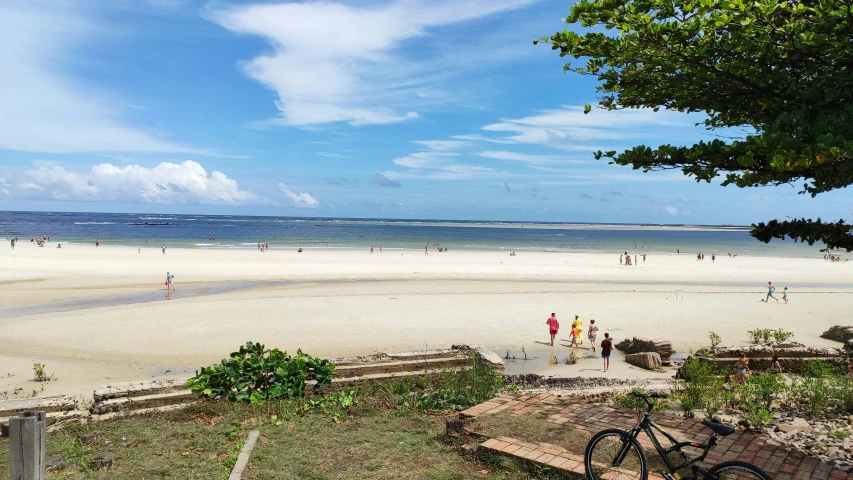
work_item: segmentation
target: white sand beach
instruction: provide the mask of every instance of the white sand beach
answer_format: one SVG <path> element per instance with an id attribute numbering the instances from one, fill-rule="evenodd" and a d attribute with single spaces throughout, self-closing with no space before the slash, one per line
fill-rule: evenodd
<path id="1" fill-rule="evenodd" d="M 569 321 L 578 313 L 587 327 L 591 318 L 617 341 L 628 336 L 666 336 L 680 352 L 705 346 L 709 329 L 718 332 L 727 345 L 745 343 L 748 329 L 768 327 L 795 331 L 795 340 L 812 345 L 838 345 L 818 337 L 831 325 L 849 324 L 853 297 L 853 263 L 832 263 L 821 260 L 737 256 L 697 261 L 694 254 L 653 254 L 637 266 L 621 266 L 617 255 L 578 253 L 524 253 L 513 257 L 501 252 L 452 251 L 447 253 L 392 250 L 379 251 L 329 250 L 284 251 L 169 249 L 164 256 L 156 246 L 137 248 L 68 244 L 59 249 L 22 244 L 0 252 L 0 392 L 46 388 L 43 394 L 90 394 L 94 387 L 111 382 L 186 374 L 201 365 L 213 364 L 248 340 L 292 351 L 298 348 L 317 357 L 439 348 L 461 343 L 485 345 L 498 351 L 508 348 L 547 349 L 548 332 L 544 320 L 554 311 L 564 324 L 558 338 L 567 339 Z M 43 385 L 31 381 L 33 362 L 43 362 L 56 379 Z M 167 270 L 175 275 L 176 294 L 167 300 L 164 281 Z M 762 303 L 768 280 L 776 285 L 779 302 Z M 789 287 L 789 305 L 781 301 L 782 287 Z M 569 350 L 563 346 L 555 348 L 562 355 Z"/>

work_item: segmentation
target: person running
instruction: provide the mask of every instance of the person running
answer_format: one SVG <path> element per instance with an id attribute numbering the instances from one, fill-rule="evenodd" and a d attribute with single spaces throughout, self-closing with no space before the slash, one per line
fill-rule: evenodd
<path id="1" fill-rule="evenodd" d="M 591 347 L 592 351 L 595 351 L 595 343 L 597 336 L 598 327 L 595 324 L 595 320 L 591 318 L 590 325 L 588 331 L 588 338 L 591 343 Z"/>
<path id="2" fill-rule="evenodd" d="M 774 298 L 774 299 L 778 304 L 778 298 L 774 297 L 775 286 L 772 285 L 772 282 L 768 282 L 768 291 L 767 296 L 765 300 L 765 302 L 769 302 L 769 298 Z"/>
<path id="3" fill-rule="evenodd" d="M 559 322 L 554 313 L 552 313 L 550 318 L 547 319 L 546 324 L 549 325 L 550 341 L 550 345 L 554 347 L 554 339 L 558 332 L 559 328 Z"/>
<path id="4" fill-rule="evenodd" d="M 609 361 L 613 346 L 612 340 L 609 337 L 609 333 L 604 333 L 604 339 L 601 343 L 601 349 L 602 351 L 601 355 L 603 360 L 604 368 L 604 372 L 607 372 L 609 368 Z"/>
<path id="5" fill-rule="evenodd" d="M 166 281 L 167 290 L 173 291 L 175 288 L 173 283 L 174 275 L 170 274 L 167 270 Z"/>
<path id="6" fill-rule="evenodd" d="M 575 314 L 575 318 L 573 322 L 573 327 L 577 329 L 578 331 L 579 342 L 582 346 L 583 340 L 582 336 L 583 330 L 582 321 L 577 314 L 576 316 Z"/>
<path id="7" fill-rule="evenodd" d="M 783 298 L 784 303 L 787 304 L 788 302 L 787 297 L 788 291 L 787 287 L 784 287 L 782 296 Z"/>

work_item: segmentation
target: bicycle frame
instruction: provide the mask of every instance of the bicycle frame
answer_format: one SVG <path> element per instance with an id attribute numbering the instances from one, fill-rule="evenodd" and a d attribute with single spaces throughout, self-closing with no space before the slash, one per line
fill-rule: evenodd
<path id="1" fill-rule="evenodd" d="M 687 467 L 693 467 L 695 473 L 700 468 L 694 465 L 705 460 L 707 455 L 716 444 L 716 434 L 712 434 L 709 438 L 706 443 L 702 444 L 695 442 L 680 442 L 651 419 L 648 412 L 644 412 L 643 417 L 633 429 L 629 433 L 632 439 L 637 439 L 641 431 L 645 433 L 651 440 L 656 450 L 663 460 L 670 472 L 674 472 Z M 686 454 L 680 450 L 684 447 L 700 448 L 704 451 L 700 456 L 693 458 L 688 458 Z M 667 455 L 675 451 L 688 461 L 678 465 L 673 464 Z M 666 449 L 662 446 L 654 432 L 655 429 L 664 436 L 672 445 Z M 629 444 L 626 443 L 623 452 L 617 457 L 619 465 L 623 461 L 629 450 Z"/>

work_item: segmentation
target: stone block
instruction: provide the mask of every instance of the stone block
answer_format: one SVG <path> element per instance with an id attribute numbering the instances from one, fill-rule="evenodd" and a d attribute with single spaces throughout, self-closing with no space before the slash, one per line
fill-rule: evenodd
<path id="1" fill-rule="evenodd" d="M 626 362 L 639 367 L 649 370 L 659 370 L 662 366 L 661 356 L 655 352 L 641 352 L 643 353 L 626 354 L 625 357 Z"/>

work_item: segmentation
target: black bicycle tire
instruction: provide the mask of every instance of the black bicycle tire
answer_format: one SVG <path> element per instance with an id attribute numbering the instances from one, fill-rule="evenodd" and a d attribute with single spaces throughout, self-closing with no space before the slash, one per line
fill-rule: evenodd
<path id="1" fill-rule="evenodd" d="M 637 440 L 629 436 L 628 432 L 618 429 L 605 429 L 595 434 L 588 443 L 584 453 L 584 467 L 587 480 L 596 480 L 592 474 L 591 455 L 593 449 L 600 439 L 608 435 L 619 435 L 625 438 L 637 452 L 641 465 L 641 475 L 640 480 L 648 480 L 648 461 L 644 451 Z"/>
<path id="2" fill-rule="evenodd" d="M 730 468 L 748 470 L 756 474 L 757 477 L 763 480 L 772 480 L 772 477 L 758 467 L 750 463 L 736 460 L 721 462 L 709 469 L 707 473 L 711 478 L 715 478 L 718 471 Z"/>

